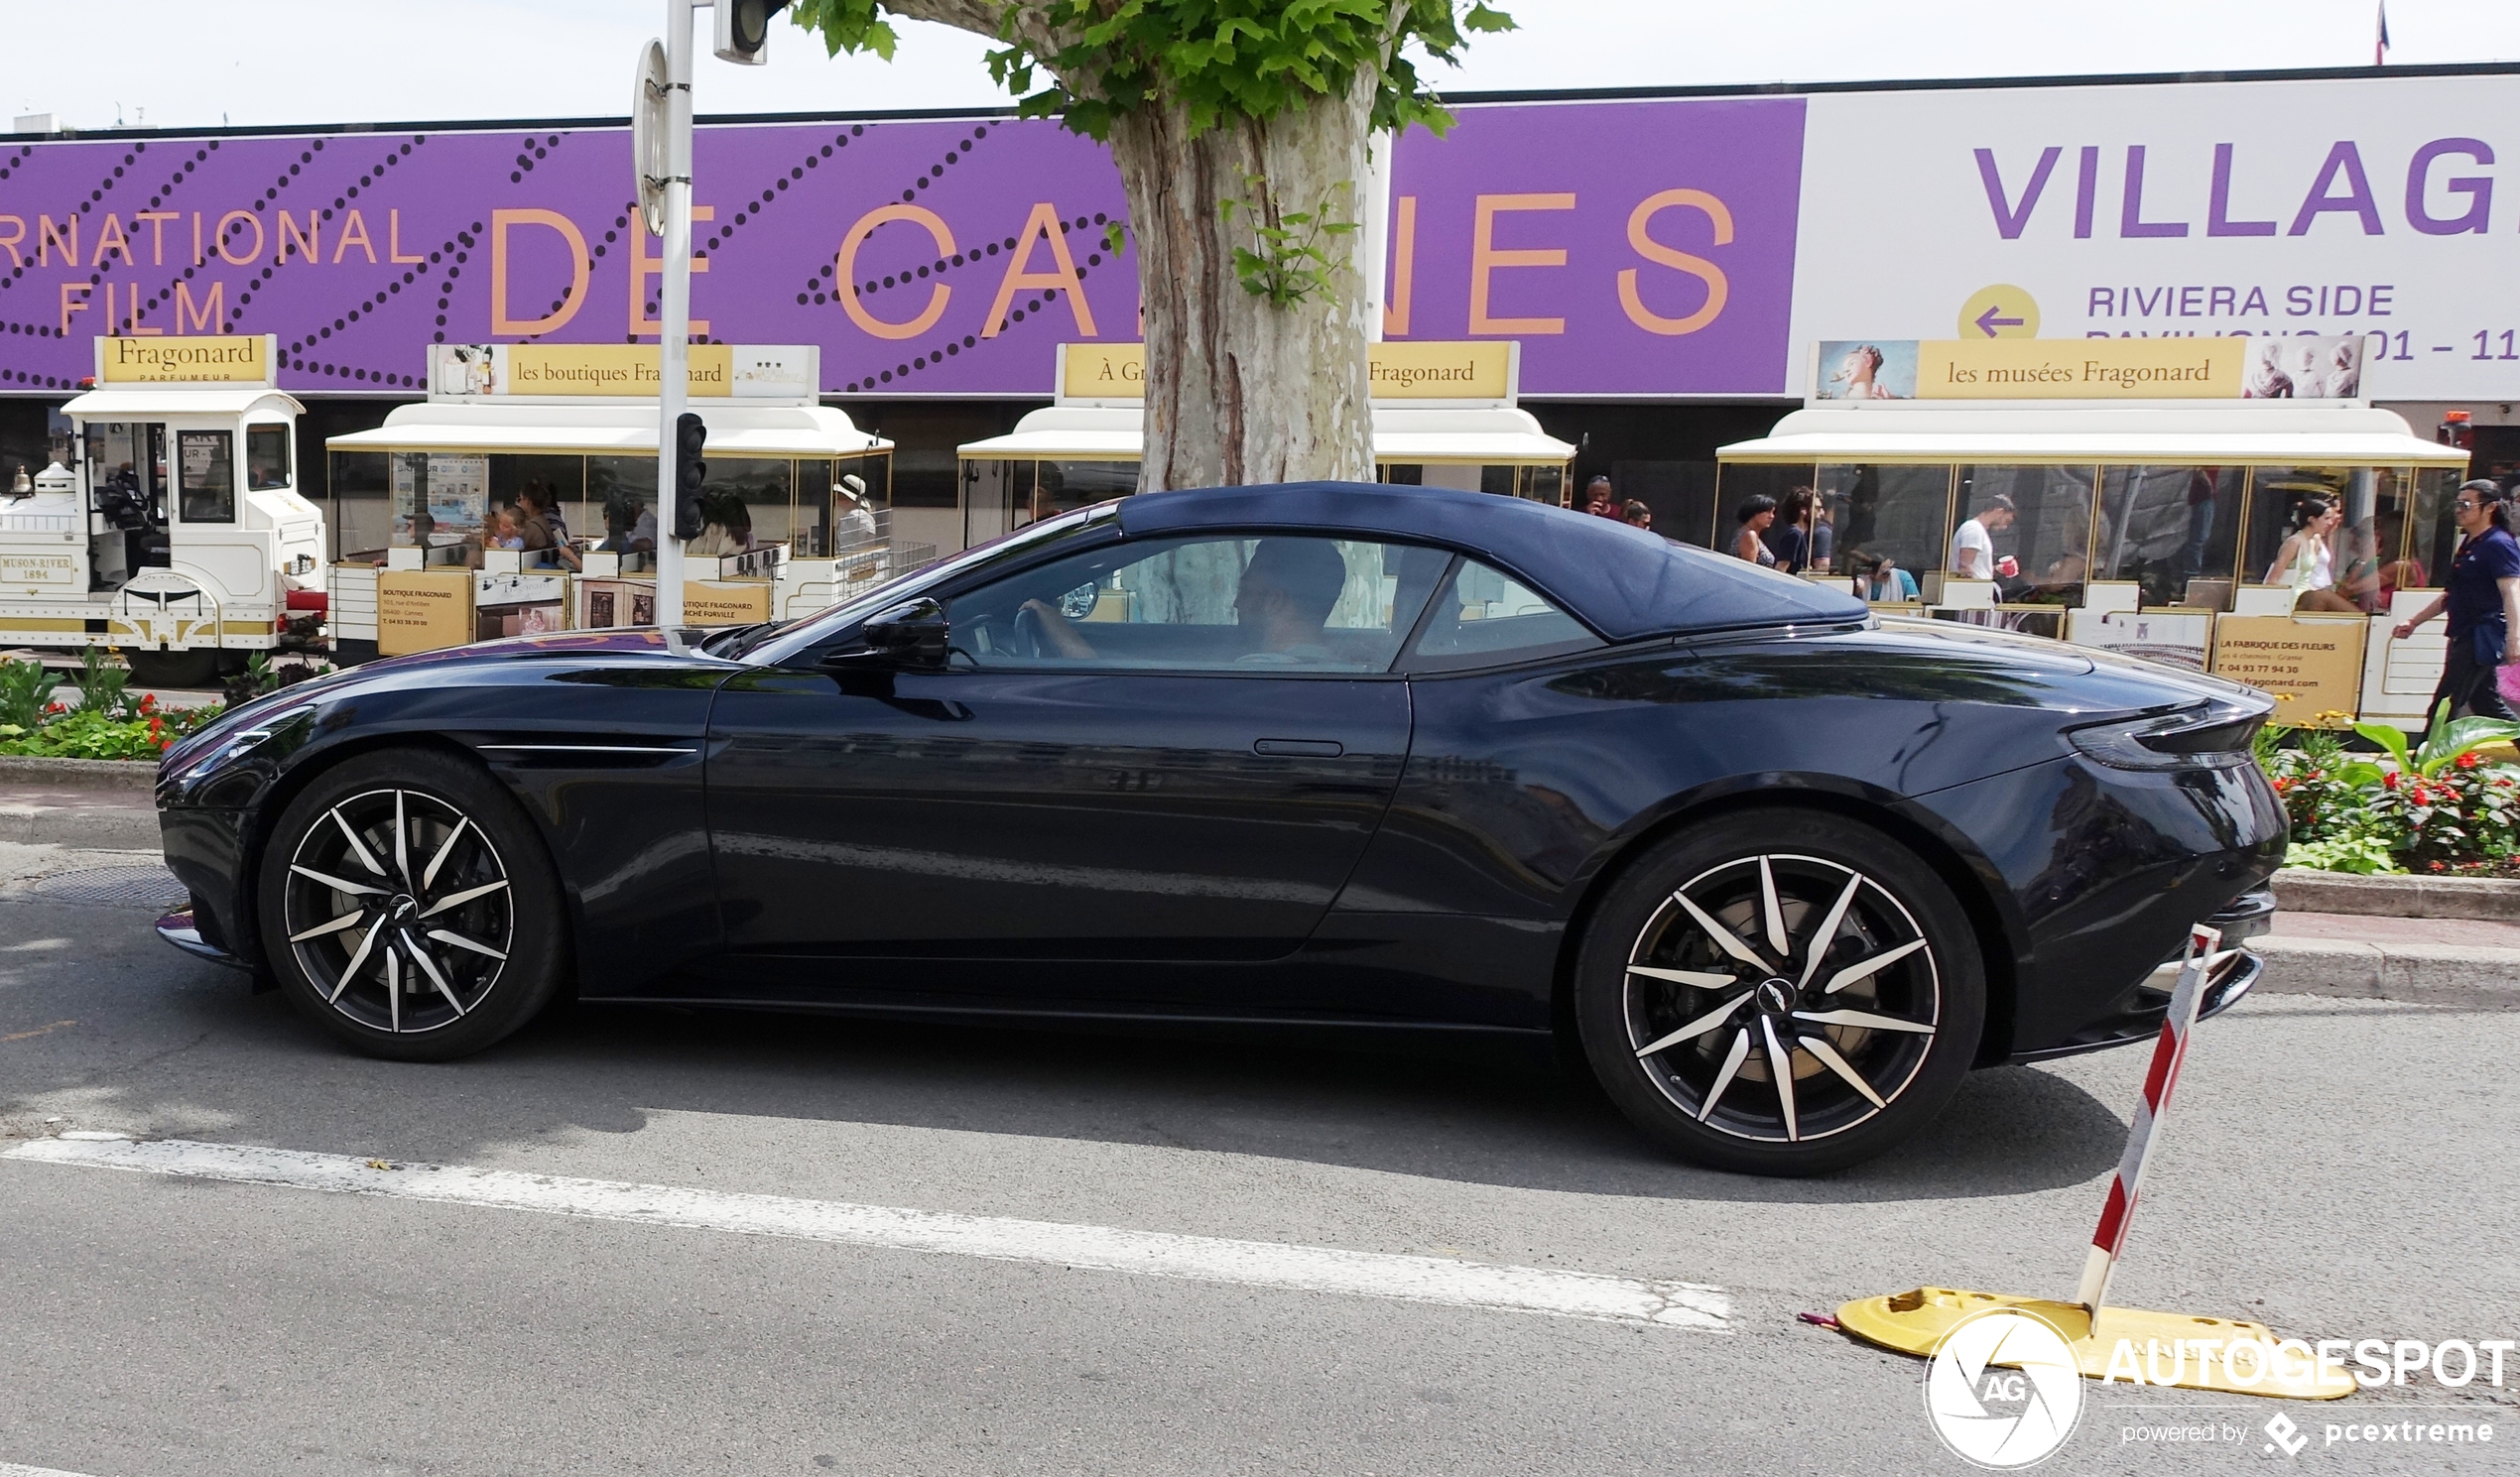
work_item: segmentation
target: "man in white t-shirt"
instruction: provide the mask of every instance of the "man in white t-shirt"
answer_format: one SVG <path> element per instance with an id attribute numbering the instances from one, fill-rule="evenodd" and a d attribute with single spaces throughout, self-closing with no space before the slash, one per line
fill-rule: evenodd
<path id="1" fill-rule="evenodd" d="M 2010 527 L 2015 517 L 2015 505 L 2007 495 L 1993 494 L 1981 503 L 1975 515 L 1961 524 L 1952 539 L 1947 565 L 1949 572 L 1964 578 L 1990 580 L 1996 577 L 1995 558 L 1991 533 Z"/>

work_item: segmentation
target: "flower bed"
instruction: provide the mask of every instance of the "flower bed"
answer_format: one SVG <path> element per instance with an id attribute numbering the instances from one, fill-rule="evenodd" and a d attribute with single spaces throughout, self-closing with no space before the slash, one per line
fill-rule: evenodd
<path id="1" fill-rule="evenodd" d="M 2286 865 L 2364 875 L 2413 873 L 2488 878 L 2520 876 L 2520 766 L 2485 761 L 2477 751 L 2520 737 L 2520 725 L 2473 717 L 2438 722 L 2420 746 L 2410 747 L 2404 733 L 2385 724 L 2357 723 L 2354 730 L 2381 747 L 2379 755 L 2349 751 L 2336 731 L 2268 729 L 2261 737 L 2257 756 L 2288 810 L 2291 842 Z"/>
<path id="2" fill-rule="evenodd" d="M 173 744 L 210 722 L 224 710 L 219 704 L 188 709 L 161 709 L 153 694 L 133 699 L 128 690 L 128 672 L 105 664 L 100 653 L 91 648 L 74 701 L 57 700 L 53 694 L 61 677 L 33 661 L 0 662 L 0 755 L 155 762 Z"/>

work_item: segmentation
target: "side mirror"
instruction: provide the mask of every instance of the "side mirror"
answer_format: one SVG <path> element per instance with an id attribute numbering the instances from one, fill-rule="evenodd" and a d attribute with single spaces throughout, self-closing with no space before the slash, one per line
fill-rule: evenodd
<path id="1" fill-rule="evenodd" d="M 870 660 L 905 667 L 935 668 L 945 665 L 950 627 L 943 604 L 934 598 L 921 597 L 893 606 L 868 619 L 862 628 L 865 652 L 851 655 L 860 663 Z"/>

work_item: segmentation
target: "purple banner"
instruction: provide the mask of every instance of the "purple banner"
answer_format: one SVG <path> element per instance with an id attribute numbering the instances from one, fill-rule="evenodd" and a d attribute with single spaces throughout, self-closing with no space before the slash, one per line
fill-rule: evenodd
<path id="1" fill-rule="evenodd" d="M 285 388 L 324 394 L 418 391 L 430 341 L 653 342 L 659 243 L 635 228 L 627 130 L 362 135 L 49 143 L 0 150 L 0 390 L 69 389 L 92 370 L 92 339 L 109 331 L 277 333 Z M 1137 337 L 1135 263 L 1103 254 L 1101 225 L 1122 211 L 1120 180 L 1101 147 L 1044 122 L 981 120 L 703 128 L 696 143 L 694 328 L 716 342 L 820 343 L 827 392 L 900 394 L 1049 394 L 1060 340 Z M 856 282 L 854 300 L 834 282 L 843 258 Z"/>
<path id="2" fill-rule="evenodd" d="M 93 371 L 92 339 L 110 332 L 277 334 L 283 387 L 317 394 L 418 394 L 429 342 L 654 340 L 657 242 L 636 228 L 626 128 L 544 131 L 40 142 L 0 148 L 0 394 L 62 393 Z M 1397 156 L 1389 332 L 1407 338 L 1512 337 L 1522 340 L 1526 394 L 1774 394 L 1784 385 L 1804 102 L 1778 99 L 1468 108 L 1449 139 L 1410 133 Z M 1101 147 L 1047 123 L 989 119 L 706 127 L 696 140 L 694 332 L 720 342 L 819 344 L 829 394 L 1047 396 L 1059 341 L 1139 337 L 1134 258 L 1103 251 L 1104 225 L 1124 210 L 1120 180 Z"/>
<path id="3" fill-rule="evenodd" d="M 1397 338 L 1512 337 L 1522 341 L 1522 392 L 1549 395 L 1779 394 L 1786 388 L 1805 105 L 1801 97 L 1697 101 L 1466 107 L 1445 138 L 1414 130 L 1403 137 L 1395 161 L 1392 261 L 1385 334 Z"/>

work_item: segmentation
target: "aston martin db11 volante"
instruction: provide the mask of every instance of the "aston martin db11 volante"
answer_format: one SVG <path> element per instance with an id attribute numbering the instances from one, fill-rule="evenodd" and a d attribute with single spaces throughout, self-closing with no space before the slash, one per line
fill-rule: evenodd
<path id="1" fill-rule="evenodd" d="M 1850 596 L 1603 520 L 1499 496 L 1411 487 L 1314 484 L 1142 495 L 1050 518 L 802 621 L 728 630 L 576 632 L 379 662 L 250 702 L 171 751 L 158 786 L 167 859 L 193 899 L 160 928 L 189 950 L 246 966 L 348 1046 L 393 1058 L 453 1058 L 497 1043 L 559 996 L 955 1019 L 1055 1018 L 1557 1036 L 1645 1133 L 1696 1162 L 1766 1174 L 1820 1172 L 1881 1153 L 1934 1117 L 1971 1066 L 2032 1060 L 2151 1038 L 2191 923 L 2214 919 L 2233 943 L 2263 929 L 2287 827 L 2249 743 L 2272 707 L 2265 695 L 2208 677 L 1966 625 L 1879 620 Z M 2260 967 L 2237 946 L 2215 956 L 2205 1010 L 2227 1007 Z"/>

